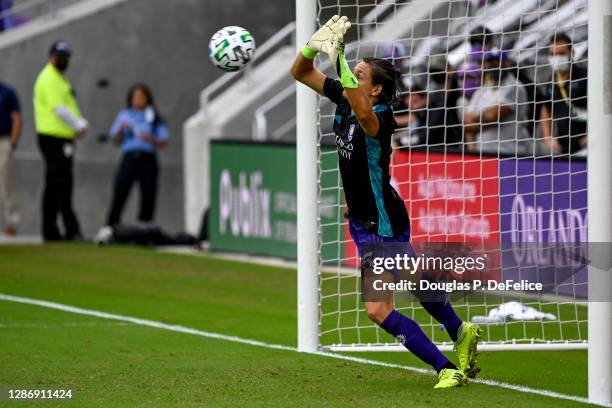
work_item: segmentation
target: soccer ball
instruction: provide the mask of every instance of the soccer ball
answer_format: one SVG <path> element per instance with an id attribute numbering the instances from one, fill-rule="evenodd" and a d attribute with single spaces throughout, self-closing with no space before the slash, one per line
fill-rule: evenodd
<path id="1" fill-rule="evenodd" d="M 216 32 L 212 37 L 209 43 L 209 57 L 214 65 L 224 71 L 229 72 L 234 72 L 243 70 L 253 58 L 255 50 L 255 41 L 251 34 L 242 27 L 234 26 L 227 26 Z"/>

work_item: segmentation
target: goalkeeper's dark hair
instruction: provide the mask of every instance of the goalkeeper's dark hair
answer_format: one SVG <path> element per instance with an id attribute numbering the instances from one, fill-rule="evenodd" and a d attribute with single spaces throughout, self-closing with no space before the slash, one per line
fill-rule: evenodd
<path id="1" fill-rule="evenodd" d="M 363 58 L 363 62 L 369 65 L 372 70 L 372 83 L 375 85 L 382 85 L 382 92 L 379 101 L 386 104 L 393 105 L 399 101 L 400 97 L 400 82 L 401 74 L 389 60 L 372 57 Z"/>

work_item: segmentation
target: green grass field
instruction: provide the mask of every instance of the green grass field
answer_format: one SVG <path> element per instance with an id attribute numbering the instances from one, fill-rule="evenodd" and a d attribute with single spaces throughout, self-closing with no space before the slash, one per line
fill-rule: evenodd
<path id="1" fill-rule="evenodd" d="M 102 407 L 131 406 L 282 406 L 462 407 L 565 407 L 586 405 L 572 400 L 554 398 L 478 383 L 452 390 L 433 390 L 435 375 L 314 355 L 242 344 L 24 304 L 0 300 L 0 388 L 72 388 L 76 398 L 66 406 Z M 129 316 L 287 346 L 296 346 L 296 282 L 294 270 L 207 258 L 163 253 L 145 249 L 60 244 L 40 246 L 0 246 L 0 293 L 60 303 L 81 308 Z M 481 352 L 482 378 L 579 397 L 587 397 L 587 355 L 585 351 L 539 352 Z M 358 357 L 415 367 L 425 366 L 409 353 L 360 353 Z M 57 406 L 56 402 L 35 402 L 31 406 Z M 28 406 L 28 403 L 0 402 L 6 406 Z"/>

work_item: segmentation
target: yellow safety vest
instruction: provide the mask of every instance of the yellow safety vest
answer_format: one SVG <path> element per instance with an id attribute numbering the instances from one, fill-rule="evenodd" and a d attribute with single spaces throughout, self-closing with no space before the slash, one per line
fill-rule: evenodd
<path id="1" fill-rule="evenodd" d="M 57 68 L 49 62 L 40 73 L 34 85 L 34 94 L 33 98 L 35 123 L 37 133 L 60 138 L 72 139 L 76 136 L 76 132 L 57 116 L 54 110 L 61 106 L 65 106 L 75 117 L 80 118 L 81 114 L 75 98 L 71 84 L 61 73 Z"/>

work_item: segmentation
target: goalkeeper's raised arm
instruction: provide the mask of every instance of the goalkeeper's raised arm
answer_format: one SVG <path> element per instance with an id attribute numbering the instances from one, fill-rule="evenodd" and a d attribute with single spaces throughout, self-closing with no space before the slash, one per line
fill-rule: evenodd
<path id="1" fill-rule="evenodd" d="M 324 84 L 326 76 L 313 66 L 314 59 L 317 55 L 321 51 L 329 55 L 331 63 L 335 66 L 339 48 L 344 45 L 343 41 L 344 35 L 351 25 L 347 17 L 341 17 L 334 15 L 328 22 L 312 35 L 309 41 L 302 49 L 296 58 L 290 72 L 295 79 L 303 83 L 323 96 L 324 92 Z"/>
<path id="2" fill-rule="evenodd" d="M 376 79 L 373 65 L 365 61 L 358 64 L 352 73 L 344 54 L 344 36 L 351 26 L 346 16 L 340 17 L 335 15 L 313 35 L 297 56 L 291 69 L 291 73 L 294 78 L 322 95 L 328 96 L 337 104 L 341 102 L 325 92 L 326 76 L 314 66 L 314 59 L 319 52 L 327 54 L 332 65 L 336 69 L 343 92 L 338 97 L 346 98 L 365 133 L 375 138 L 379 129 L 379 122 L 374 112 L 373 107 L 381 98 L 384 92 L 383 85 L 380 80 L 381 74 Z M 390 74 L 394 90 L 397 76 L 393 69 Z"/>

